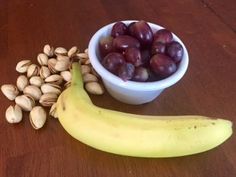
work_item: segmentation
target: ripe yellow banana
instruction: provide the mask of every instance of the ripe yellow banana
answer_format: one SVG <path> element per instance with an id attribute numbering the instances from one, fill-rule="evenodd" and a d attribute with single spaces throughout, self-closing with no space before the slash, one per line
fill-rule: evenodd
<path id="1" fill-rule="evenodd" d="M 201 116 L 151 116 L 130 114 L 101 108 L 94 105 L 85 91 L 84 92 L 82 78 L 80 72 L 80 66 L 77 64 L 73 64 L 72 75 L 72 85 L 61 94 L 57 102 L 57 112 L 60 122 L 66 131 L 72 136 L 78 140 L 88 145 L 100 150 L 112 153 L 123 155 L 139 157 L 170 157 L 183 156 L 203 152 L 211 149 L 219 145 L 231 136 L 232 132 L 232 122 L 221 119 L 212 119 Z"/>

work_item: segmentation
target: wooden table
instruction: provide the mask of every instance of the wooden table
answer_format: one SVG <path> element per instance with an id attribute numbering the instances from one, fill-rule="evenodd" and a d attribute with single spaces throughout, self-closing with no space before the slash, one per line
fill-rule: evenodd
<path id="1" fill-rule="evenodd" d="M 35 63 L 37 54 L 42 51 L 43 46 L 48 43 L 54 46 L 63 46 L 67 48 L 76 45 L 82 50 L 86 48 L 90 39 L 94 32 L 104 25 L 115 21 L 127 19 L 143 19 L 166 27 L 178 35 L 184 42 L 189 50 L 190 60 L 189 68 L 185 76 L 179 83 L 165 91 L 153 102 L 140 106 L 125 105 L 115 100 L 107 94 L 100 96 L 91 96 L 94 103 L 99 106 L 116 110 L 141 114 L 166 115 L 199 114 L 214 117 L 222 117 L 236 122 L 236 74 L 235 70 L 236 64 L 236 0 L 219 1 L 213 0 L 192 0 L 172 1 L 160 0 L 156 1 L 148 0 L 123 0 L 117 1 L 107 0 L 97 1 L 69 0 L 65 1 L 59 0 L 55 1 L 11 0 L 12 1 L 2 0 L 0 4 L 0 51 L 1 71 L 0 84 L 14 83 L 18 75 L 15 70 L 16 62 L 22 59 L 32 59 Z M 184 157 L 163 159 L 134 158 L 115 155 L 99 151 L 84 145 L 67 134 L 56 119 L 48 118 L 46 125 L 39 131 L 34 130 L 29 123 L 28 114 L 25 114 L 22 122 L 14 126 L 5 121 L 5 111 L 8 106 L 14 103 L 9 101 L 1 94 L 0 121 L 0 177 L 16 177 L 40 177 L 50 176 L 57 177 L 63 176 L 70 177 L 172 177 L 236 177 L 236 139 L 234 135 L 222 145 L 210 151 L 196 155 Z"/>

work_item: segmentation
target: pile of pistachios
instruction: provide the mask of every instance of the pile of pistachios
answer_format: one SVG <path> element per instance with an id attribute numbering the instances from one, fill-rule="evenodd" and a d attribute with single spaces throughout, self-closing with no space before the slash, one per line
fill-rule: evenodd
<path id="1" fill-rule="evenodd" d="M 17 123 L 21 122 L 23 115 L 22 111 L 29 112 L 30 123 L 34 129 L 39 129 L 43 127 L 47 119 L 47 112 L 45 111 L 45 107 L 50 107 L 49 115 L 52 117 L 57 118 L 56 109 L 56 101 L 63 90 L 70 86 L 71 80 L 71 67 L 73 62 L 80 62 L 82 75 L 86 90 L 92 94 L 100 95 L 104 93 L 104 87 L 99 82 L 99 77 L 95 70 L 91 67 L 87 48 L 84 52 L 80 52 L 78 48 L 75 46 L 68 50 L 62 47 L 54 48 L 48 44 L 43 47 L 43 52 L 38 54 L 37 57 L 38 64 L 34 64 L 31 60 L 22 60 L 17 63 L 16 70 L 20 74 L 17 79 L 16 84 L 5 84 L 1 86 L 2 93 L 10 100 L 15 101 L 15 106 L 10 105 L 7 109 L 5 114 L 6 120 L 10 123 Z"/>

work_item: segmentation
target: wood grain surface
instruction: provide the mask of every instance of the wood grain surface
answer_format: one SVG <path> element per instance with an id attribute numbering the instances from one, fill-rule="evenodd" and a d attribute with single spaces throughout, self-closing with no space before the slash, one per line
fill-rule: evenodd
<path id="1" fill-rule="evenodd" d="M 65 0 L 43 0 L 39 1 L 27 0 L 1 0 L 0 5 L 0 58 L 1 64 L 0 75 L 0 84 L 10 83 L 14 84 L 18 75 L 15 70 L 16 63 L 22 59 L 32 59 L 35 63 L 37 54 L 42 51 L 43 46 L 48 43 L 54 46 L 62 46 L 68 48 L 76 44 L 82 51 L 86 48 L 92 35 L 102 26 L 115 21 L 130 19 L 141 19 L 161 25 L 171 30 L 183 40 L 189 51 L 190 63 L 187 73 L 181 81 L 161 94 L 157 99 L 150 103 L 139 106 L 133 106 L 120 103 L 107 94 L 100 96 L 91 96 L 92 100 L 96 105 L 106 108 L 132 113 L 156 115 L 179 115 L 196 114 L 214 117 L 221 117 L 236 122 L 236 111 L 235 107 L 236 101 L 236 25 L 235 21 L 236 1 L 232 0 L 223 1 L 211 0 L 191 0 L 173 1 L 159 0 L 155 1 L 149 0 L 121 0 L 117 1 L 109 0 Z M 214 177 L 236 177 L 236 139 L 235 135 L 222 145 L 208 152 L 185 157 L 161 159 L 134 158 L 115 155 L 99 151 L 84 145 L 67 134 L 56 119 L 48 118 L 45 127 L 37 132 L 32 128 L 29 121 L 28 114 L 24 114 L 23 121 L 16 125 L 8 124 L 5 119 L 5 111 L 8 106 L 13 103 L 8 100 L 0 93 L 0 177 L 6 177 L 89 177 Z"/>

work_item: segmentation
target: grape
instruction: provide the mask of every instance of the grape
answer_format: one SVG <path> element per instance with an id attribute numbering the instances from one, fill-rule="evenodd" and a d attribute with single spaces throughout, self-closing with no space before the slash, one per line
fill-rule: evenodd
<path id="1" fill-rule="evenodd" d="M 124 35 L 128 33 L 128 29 L 126 25 L 122 22 L 118 22 L 114 24 L 112 28 L 111 35 L 111 36 L 115 38 L 116 37 L 120 35 Z"/>
<path id="2" fill-rule="evenodd" d="M 113 44 L 114 49 L 115 49 L 122 52 L 125 51 L 126 48 L 134 47 L 139 48 L 140 46 L 140 44 L 138 40 L 130 36 L 126 35 L 121 35 L 119 36 L 115 38 L 114 37 Z"/>
<path id="3" fill-rule="evenodd" d="M 125 58 L 127 62 L 131 63 L 135 66 L 138 66 L 142 64 L 141 58 L 141 54 L 139 49 L 137 48 L 127 48 L 125 51 Z"/>
<path id="4" fill-rule="evenodd" d="M 169 30 L 165 29 L 160 29 L 162 30 L 158 30 L 154 35 L 154 41 L 156 42 L 160 42 L 165 43 L 163 44 L 169 43 L 173 41 L 173 36 L 171 32 Z"/>
<path id="5" fill-rule="evenodd" d="M 125 81 L 129 80 L 133 77 L 135 68 L 133 64 L 129 63 L 123 63 L 119 68 L 118 72 L 118 76 L 123 80 Z"/>
<path id="6" fill-rule="evenodd" d="M 109 71 L 115 74 L 117 73 L 118 69 L 125 61 L 125 59 L 122 54 L 114 52 L 112 52 L 105 56 L 102 62 L 102 65 Z"/>
<path id="7" fill-rule="evenodd" d="M 153 42 L 152 49 L 151 48 L 152 52 L 151 51 L 152 55 L 154 55 L 158 53 L 163 54 L 164 54 L 166 49 L 166 45 L 164 43 L 160 42 Z"/>
<path id="8" fill-rule="evenodd" d="M 133 33 L 133 26 L 135 23 L 136 22 L 131 22 L 128 26 L 128 31 L 131 36 Z"/>
<path id="9" fill-rule="evenodd" d="M 168 45 L 167 50 L 167 54 L 173 59 L 175 63 L 179 63 L 182 59 L 183 55 L 183 48 L 181 44 L 178 42 L 174 41 Z"/>
<path id="10" fill-rule="evenodd" d="M 134 73 L 133 80 L 136 81 L 143 82 L 147 80 L 149 76 L 147 69 L 144 67 L 136 67 Z"/>
<path id="11" fill-rule="evenodd" d="M 145 50 L 141 50 L 141 60 L 143 65 L 146 65 L 148 62 L 149 64 L 149 62 L 151 55 L 149 50 L 147 49 L 143 49 Z"/>
<path id="12" fill-rule="evenodd" d="M 99 47 L 100 53 L 102 57 L 106 56 L 108 53 L 112 52 L 113 48 L 112 41 L 113 43 L 113 37 L 109 36 L 107 37 L 102 37 L 99 41 Z"/>
<path id="13" fill-rule="evenodd" d="M 148 24 L 148 23 L 142 20 L 140 21 L 139 21 L 135 23 L 131 26 L 131 35 L 138 39 L 143 47 L 147 47 L 152 44 L 153 38 L 153 33 L 151 28 Z"/>
<path id="14" fill-rule="evenodd" d="M 177 69 L 177 67 L 174 61 L 169 57 L 165 55 L 161 54 L 157 54 L 153 56 L 150 61 L 150 66 L 153 72 L 157 74 L 158 75 L 165 77 L 167 77 L 174 73 Z"/>

